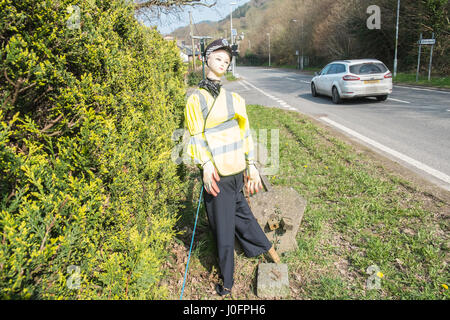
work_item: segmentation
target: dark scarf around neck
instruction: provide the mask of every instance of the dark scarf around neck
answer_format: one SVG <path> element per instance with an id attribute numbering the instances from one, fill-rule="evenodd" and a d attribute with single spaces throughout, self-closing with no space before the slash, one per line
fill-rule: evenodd
<path id="1" fill-rule="evenodd" d="M 221 85 L 220 81 L 214 81 L 208 78 L 205 79 L 200 81 L 198 85 L 200 89 L 201 88 L 206 90 L 213 96 L 214 100 L 219 95 L 221 87 Z"/>

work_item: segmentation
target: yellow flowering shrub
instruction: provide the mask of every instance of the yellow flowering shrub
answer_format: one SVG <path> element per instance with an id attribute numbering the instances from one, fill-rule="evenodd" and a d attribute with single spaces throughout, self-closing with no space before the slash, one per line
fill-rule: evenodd
<path id="1" fill-rule="evenodd" d="M 183 80 L 184 68 L 175 44 L 164 40 L 156 30 L 141 25 L 135 19 L 131 1 L 114 0 L 79 1 L 77 6 L 71 1 L 2 0 L 0 4 L 0 202 L 0 298 L 5 299 L 157 299 L 165 298 L 166 290 L 158 284 L 162 275 L 161 266 L 167 254 L 167 245 L 175 233 L 174 228 L 180 206 L 179 197 L 183 184 L 177 175 L 177 165 L 171 161 L 172 133 L 182 122 L 185 89 Z"/>

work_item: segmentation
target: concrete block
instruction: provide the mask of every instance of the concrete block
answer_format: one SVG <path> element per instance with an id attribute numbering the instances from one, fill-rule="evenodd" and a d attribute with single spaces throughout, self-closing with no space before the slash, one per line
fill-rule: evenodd
<path id="1" fill-rule="evenodd" d="M 251 209 L 255 217 L 268 238 L 274 245 L 276 251 L 280 254 L 289 251 L 298 249 L 296 238 L 303 215 L 307 204 L 306 200 L 299 195 L 292 187 L 272 186 L 270 192 L 260 192 L 250 196 L 249 201 Z"/>
<path id="2" fill-rule="evenodd" d="M 265 263 L 261 263 L 258 267 L 257 284 L 257 296 L 260 298 L 283 298 L 288 297 L 290 293 L 288 275 L 288 268 L 286 264 Z"/>

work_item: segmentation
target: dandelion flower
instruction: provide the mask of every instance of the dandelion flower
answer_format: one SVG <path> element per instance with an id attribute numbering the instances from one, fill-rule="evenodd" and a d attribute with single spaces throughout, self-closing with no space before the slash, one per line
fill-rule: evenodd
<path id="1" fill-rule="evenodd" d="M 445 284 L 440 285 L 446 290 L 448 290 L 448 286 Z"/>
<path id="2" fill-rule="evenodd" d="M 377 275 L 379 278 L 383 278 L 384 276 L 385 275 L 381 272 L 378 272 Z"/>

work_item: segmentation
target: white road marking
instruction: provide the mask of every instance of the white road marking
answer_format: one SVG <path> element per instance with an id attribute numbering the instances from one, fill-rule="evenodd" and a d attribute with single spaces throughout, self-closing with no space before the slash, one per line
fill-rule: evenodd
<path id="1" fill-rule="evenodd" d="M 367 143 L 372 146 L 408 163 L 413 166 L 449 184 L 450 184 L 450 176 L 447 175 L 418 161 L 396 151 L 377 142 L 354 131 L 338 123 L 331 120 L 326 117 L 320 117 L 320 119 L 337 128 Z"/>
<path id="2" fill-rule="evenodd" d="M 247 90 L 252 90 L 242 81 L 237 81 Z"/>
<path id="3" fill-rule="evenodd" d="M 273 96 L 260 89 L 246 80 L 242 80 L 243 84 L 245 82 L 247 85 L 252 87 L 260 92 L 266 96 L 279 103 L 281 107 L 296 111 L 297 110 L 293 108 L 283 100 Z"/>
<path id="4" fill-rule="evenodd" d="M 300 82 L 301 82 L 309 84 L 312 83 L 310 81 L 300 80 Z"/>
<path id="5" fill-rule="evenodd" d="M 255 86 L 249 82 L 245 80 L 242 80 L 243 82 L 259 91 L 265 95 L 268 96 L 268 94 L 267 94 L 263 91 Z"/>
<path id="6" fill-rule="evenodd" d="M 388 98 L 388 100 L 391 100 L 404 103 L 410 104 L 411 102 L 406 101 L 392 98 Z"/>

